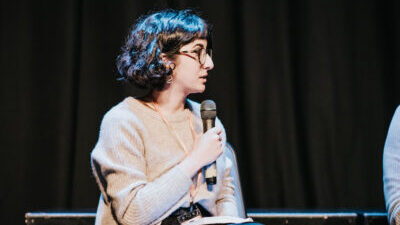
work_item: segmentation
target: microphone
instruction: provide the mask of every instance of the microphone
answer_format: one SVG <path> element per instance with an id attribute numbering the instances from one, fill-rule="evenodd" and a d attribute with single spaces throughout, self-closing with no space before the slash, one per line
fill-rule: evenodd
<path id="1" fill-rule="evenodd" d="M 214 101 L 210 100 L 204 100 L 201 104 L 200 110 L 203 123 L 203 131 L 204 133 L 208 130 L 214 127 L 215 127 L 216 109 L 216 105 Z M 213 185 L 217 183 L 217 177 L 216 162 L 214 162 L 204 167 L 203 169 L 205 172 L 205 177 L 207 185 Z"/>

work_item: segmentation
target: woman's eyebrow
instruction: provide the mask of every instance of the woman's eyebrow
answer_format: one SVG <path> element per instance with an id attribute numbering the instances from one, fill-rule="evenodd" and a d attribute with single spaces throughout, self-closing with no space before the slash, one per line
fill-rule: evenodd
<path id="1" fill-rule="evenodd" d="M 202 48 L 204 48 L 204 45 L 200 43 L 197 44 L 192 47 L 194 48 L 198 46 Z"/>

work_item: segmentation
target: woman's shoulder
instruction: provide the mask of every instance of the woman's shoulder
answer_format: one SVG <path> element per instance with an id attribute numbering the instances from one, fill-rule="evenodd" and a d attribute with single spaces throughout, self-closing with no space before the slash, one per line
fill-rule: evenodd
<path id="1" fill-rule="evenodd" d="M 134 114 L 135 113 L 131 110 L 130 109 L 129 105 L 127 102 L 128 98 L 125 98 L 124 100 L 113 106 L 106 112 L 103 118 L 103 120 L 106 119 L 112 119 L 116 118 L 133 116 Z"/>
<path id="2" fill-rule="evenodd" d="M 105 114 L 102 120 L 102 126 L 113 125 L 113 126 L 117 125 L 130 124 L 140 124 L 141 122 L 139 113 L 141 109 L 138 109 L 140 103 L 134 98 L 132 97 L 128 97 L 123 100 L 108 110 Z"/>

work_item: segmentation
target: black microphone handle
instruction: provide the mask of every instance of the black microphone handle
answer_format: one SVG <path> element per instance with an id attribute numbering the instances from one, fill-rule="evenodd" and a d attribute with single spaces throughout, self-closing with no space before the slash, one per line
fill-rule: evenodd
<path id="1" fill-rule="evenodd" d="M 216 162 L 214 161 L 215 162 L 211 163 L 204 168 L 205 173 L 205 177 L 207 185 L 213 185 L 217 183 L 217 179 L 216 177 L 217 173 L 216 168 Z M 203 120 L 203 128 L 204 132 L 205 132 L 214 127 L 215 127 L 215 118 L 213 119 L 209 119 Z"/>
<path id="2" fill-rule="evenodd" d="M 205 119 L 207 120 L 203 120 L 203 127 L 204 133 L 208 131 L 210 129 L 214 127 L 215 127 L 215 119 Z"/>

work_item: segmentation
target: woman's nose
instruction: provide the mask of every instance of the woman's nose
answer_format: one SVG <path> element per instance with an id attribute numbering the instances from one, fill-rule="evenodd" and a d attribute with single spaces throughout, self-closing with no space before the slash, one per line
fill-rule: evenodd
<path id="1" fill-rule="evenodd" d="M 203 66 L 204 68 L 204 69 L 208 70 L 212 70 L 214 68 L 214 64 L 212 59 L 207 53 L 206 61 Z"/>

